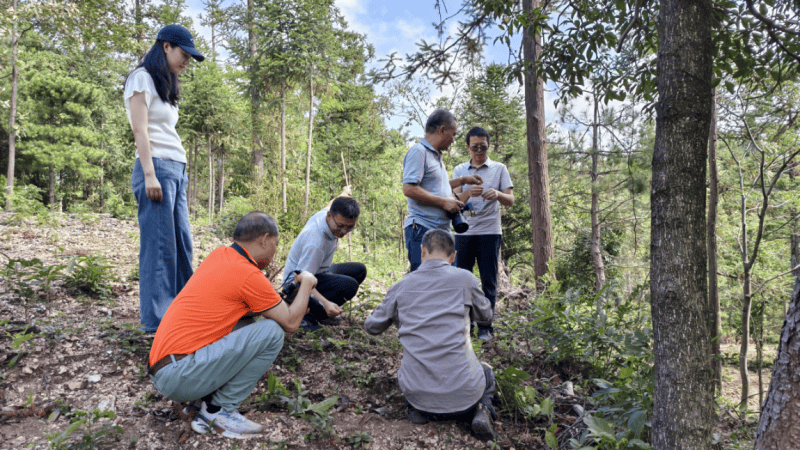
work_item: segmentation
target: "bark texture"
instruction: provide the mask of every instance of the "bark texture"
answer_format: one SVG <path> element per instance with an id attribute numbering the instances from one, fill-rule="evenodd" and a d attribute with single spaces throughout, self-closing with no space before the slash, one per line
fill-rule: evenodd
<path id="1" fill-rule="evenodd" d="M 527 27 L 523 35 L 523 55 L 527 67 L 525 71 L 525 93 L 526 121 L 531 213 L 535 277 L 539 282 L 539 287 L 543 287 L 541 282 L 548 271 L 548 264 L 554 253 L 551 220 L 549 192 L 549 176 L 544 108 L 544 91 L 542 79 L 535 74 L 531 66 L 538 60 L 542 50 L 541 43 L 541 36 L 535 34 L 533 27 Z M 523 0 L 524 13 L 528 14 L 540 5 L 539 0 Z"/>
<path id="2" fill-rule="evenodd" d="M 15 120 L 17 108 L 18 86 L 18 64 L 17 66 L 18 50 L 17 21 L 15 20 L 13 24 L 12 37 L 11 35 L 12 47 L 11 75 L 11 93 L 9 117 L 9 129 L 8 160 L 6 194 L 5 210 L 10 212 L 12 204 L 12 197 L 14 185 L 15 169 L 15 142 L 16 144 Z M 13 11 L 17 12 L 17 0 L 13 1 Z"/>
<path id="3" fill-rule="evenodd" d="M 710 449 L 713 421 L 713 399 L 710 332 L 708 322 L 706 227 L 706 152 L 710 126 L 712 65 L 711 21 L 713 16 L 711 0 L 666 0 L 660 3 L 659 24 L 657 125 L 653 161 L 651 195 L 651 293 L 654 340 L 655 401 L 652 427 L 653 447 L 657 449 Z"/>
<path id="4" fill-rule="evenodd" d="M 800 448 L 800 304 L 798 300 L 800 292 L 800 278 L 796 278 L 795 286 L 792 297 L 781 333 L 781 337 L 771 379 L 769 391 L 762 407 L 755 444 L 755 450 L 779 450 Z"/>
<path id="5" fill-rule="evenodd" d="M 721 365 L 721 351 L 719 338 L 721 327 L 720 302 L 718 289 L 717 266 L 718 268 L 716 253 L 717 248 L 716 239 L 716 228 L 718 197 L 718 178 L 716 156 L 717 129 L 716 124 L 717 115 L 716 100 L 716 88 L 712 94 L 712 110 L 709 140 L 708 160 L 709 172 L 709 189 L 707 235 L 709 298 L 710 313 L 709 322 L 711 328 L 712 344 L 712 355 L 716 356 L 711 361 L 714 372 L 714 382 L 717 396 L 721 393 L 722 384 Z"/>

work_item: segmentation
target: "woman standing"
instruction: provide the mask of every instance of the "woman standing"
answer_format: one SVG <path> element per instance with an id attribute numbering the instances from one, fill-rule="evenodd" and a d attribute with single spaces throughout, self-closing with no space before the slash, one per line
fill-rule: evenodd
<path id="1" fill-rule="evenodd" d="M 136 159 L 132 174 L 131 184 L 138 203 L 138 216 L 140 235 L 139 273 L 141 329 L 146 332 L 155 332 L 166 310 L 192 274 L 192 246 L 186 190 L 188 180 L 186 172 L 186 154 L 175 126 L 178 120 L 179 75 L 189 64 L 192 58 L 202 62 L 205 58 L 196 50 L 190 32 L 180 25 L 167 25 L 159 31 L 155 43 L 138 67 L 130 73 L 125 82 L 124 97 L 127 115 L 135 138 Z"/>

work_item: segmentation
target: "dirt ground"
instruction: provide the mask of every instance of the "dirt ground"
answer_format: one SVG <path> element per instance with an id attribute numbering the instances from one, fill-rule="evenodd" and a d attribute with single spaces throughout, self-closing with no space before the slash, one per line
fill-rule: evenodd
<path id="1" fill-rule="evenodd" d="M 52 286 L 49 300 L 21 302 L 0 285 L 5 294 L 0 299 L 0 407 L 0 449 L 46 448 L 87 410 L 114 411 L 114 418 L 91 419 L 71 432 L 73 448 L 200 449 L 233 448 L 351 448 L 355 446 L 378 449 L 452 448 L 456 449 L 489 448 L 486 444 L 470 436 L 469 431 L 452 422 L 413 426 L 404 416 L 404 402 L 395 377 L 402 353 L 394 332 L 376 339 L 361 332 L 362 319 L 350 314 L 341 325 L 312 334 L 287 335 L 284 348 L 268 374 L 274 375 L 289 391 L 284 397 L 297 401 L 296 382 L 302 382 L 302 397 L 312 404 L 337 396 L 330 413 L 332 427 L 327 431 L 303 418 L 290 415 L 284 404 L 270 405 L 257 401 L 268 389 L 266 374 L 242 410 L 251 419 L 265 425 L 266 432 L 258 437 L 240 441 L 192 432 L 181 416 L 179 406 L 158 394 L 145 372 L 150 341 L 134 331 L 138 322 L 138 283 L 134 278 L 138 252 L 138 228 L 134 222 L 120 221 L 107 216 L 62 216 L 56 223 L 43 225 L 33 222 L 14 224 L 10 215 L 0 216 L 0 264 L 6 264 L 8 258 L 30 260 L 37 257 L 45 266 L 65 263 L 73 255 L 103 256 L 115 274 L 110 286 L 118 296 L 107 302 L 68 292 L 56 281 Z M 506 437 L 505 448 L 542 448 L 542 437 L 501 417 L 495 427 L 503 436 L 513 436 L 515 445 Z M 193 229 L 195 267 L 213 248 L 229 244 L 206 230 Z M 123 432 L 112 439 L 102 433 L 117 424 Z M 35 334 L 34 338 L 14 348 L 15 337 Z"/>
<path id="2" fill-rule="evenodd" d="M 0 449 L 52 448 L 61 435 L 66 448 L 161 449 L 252 449 L 285 448 L 334 449 L 355 448 L 388 449 L 476 449 L 493 447 L 472 437 L 467 429 L 455 423 L 412 424 L 405 418 L 403 398 L 395 380 L 402 354 L 394 329 L 379 337 L 368 336 L 360 328 L 369 306 L 356 304 L 341 324 L 310 335 L 302 332 L 286 336 L 284 347 L 275 363 L 240 410 L 252 420 L 265 425 L 265 433 L 242 442 L 191 431 L 181 406 L 160 396 L 145 373 L 150 341 L 135 331 L 138 323 L 138 283 L 134 278 L 137 263 L 139 231 L 135 223 L 104 216 L 61 216 L 52 224 L 14 223 L 13 216 L 0 212 L 0 266 L 10 258 L 22 260 L 40 259 L 44 266 L 62 264 L 76 255 L 103 256 L 115 275 L 109 286 L 116 297 L 104 301 L 67 291 L 59 280 L 53 283 L 49 297 L 23 303 L 8 291 L 9 280 L 0 281 L 0 328 Z M 501 437 L 494 448 L 544 449 L 544 423 L 528 423 L 500 409 L 500 417 L 494 424 Z M 582 424 L 575 405 L 586 405 L 586 400 L 555 387 L 548 392 L 555 404 L 554 420 L 561 443 L 580 432 Z M 229 244 L 204 229 L 193 229 L 195 267 L 213 248 Z M 290 414 L 289 405 L 303 403 L 306 408 L 335 397 L 332 407 L 321 422 Z M 531 365 L 523 368 L 536 379 L 547 380 L 556 387 L 564 375 L 542 363 L 542 357 L 530 355 Z M 483 346 L 482 361 L 492 361 L 503 351 L 494 343 Z M 387 287 L 369 279 L 365 291 L 384 292 Z M 736 429 L 735 419 L 723 418 L 722 431 Z M 281 398 L 275 390 L 276 380 L 286 388 Z M 37 286 L 37 294 L 43 295 L 42 286 Z M 110 432 L 117 425 L 121 433 Z"/>

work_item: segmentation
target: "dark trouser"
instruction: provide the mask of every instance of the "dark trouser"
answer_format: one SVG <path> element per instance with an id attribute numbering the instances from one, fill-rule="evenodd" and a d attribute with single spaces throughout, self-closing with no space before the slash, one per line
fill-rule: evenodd
<path id="1" fill-rule="evenodd" d="M 456 259 L 456 266 L 471 271 L 477 259 L 483 292 L 486 298 L 490 301 L 493 312 L 495 309 L 498 266 L 498 257 L 502 239 L 502 235 L 456 235 L 455 241 L 457 254 Z M 479 329 L 484 329 L 494 332 L 492 327 L 479 326 Z"/>
<path id="2" fill-rule="evenodd" d="M 432 421 L 448 421 L 452 420 L 458 422 L 469 424 L 471 423 L 476 409 L 479 404 L 484 404 L 490 411 L 494 411 L 492 400 L 496 391 L 495 377 L 492 368 L 485 363 L 481 363 L 486 379 L 486 387 L 483 395 L 479 401 L 474 405 L 466 410 L 457 412 L 447 413 L 434 413 L 418 410 L 425 417 Z M 410 406 L 407 402 L 407 406 Z"/>
<path id="3" fill-rule="evenodd" d="M 333 264 L 329 272 L 315 274 L 317 281 L 316 290 L 328 300 L 340 306 L 355 296 L 361 283 L 363 282 L 367 274 L 367 270 L 365 265 L 361 263 L 349 262 L 350 263 Z M 326 319 L 328 316 L 323 307 L 311 305 L 311 312 L 305 316 L 306 320 L 311 319 L 312 322 Z"/>
<path id="4" fill-rule="evenodd" d="M 410 265 L 410 272 L 415 272 L 421 263 L 421 245 L 423 236 L 428 230 L 428 228 L 416 223 L 406 227 L 404 235 L 405 237 L 405 242 L 408 254 L 408 258 Z"/>

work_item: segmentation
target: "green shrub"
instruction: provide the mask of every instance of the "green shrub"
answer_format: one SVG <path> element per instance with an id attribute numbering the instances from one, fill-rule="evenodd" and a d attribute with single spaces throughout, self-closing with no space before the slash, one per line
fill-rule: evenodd
<path id="1" fill-rule="evenodd" d="M 98 299 L 105 300 L 111 299 L 114 295 L 109 283 L 114 277 L 111 266 L 106 263 L 106 259 L 100 256 L 78 255 L 70 259 L 67 266 L 68 274 L 63 284 L 74 293 L 82 293 Z"/>

